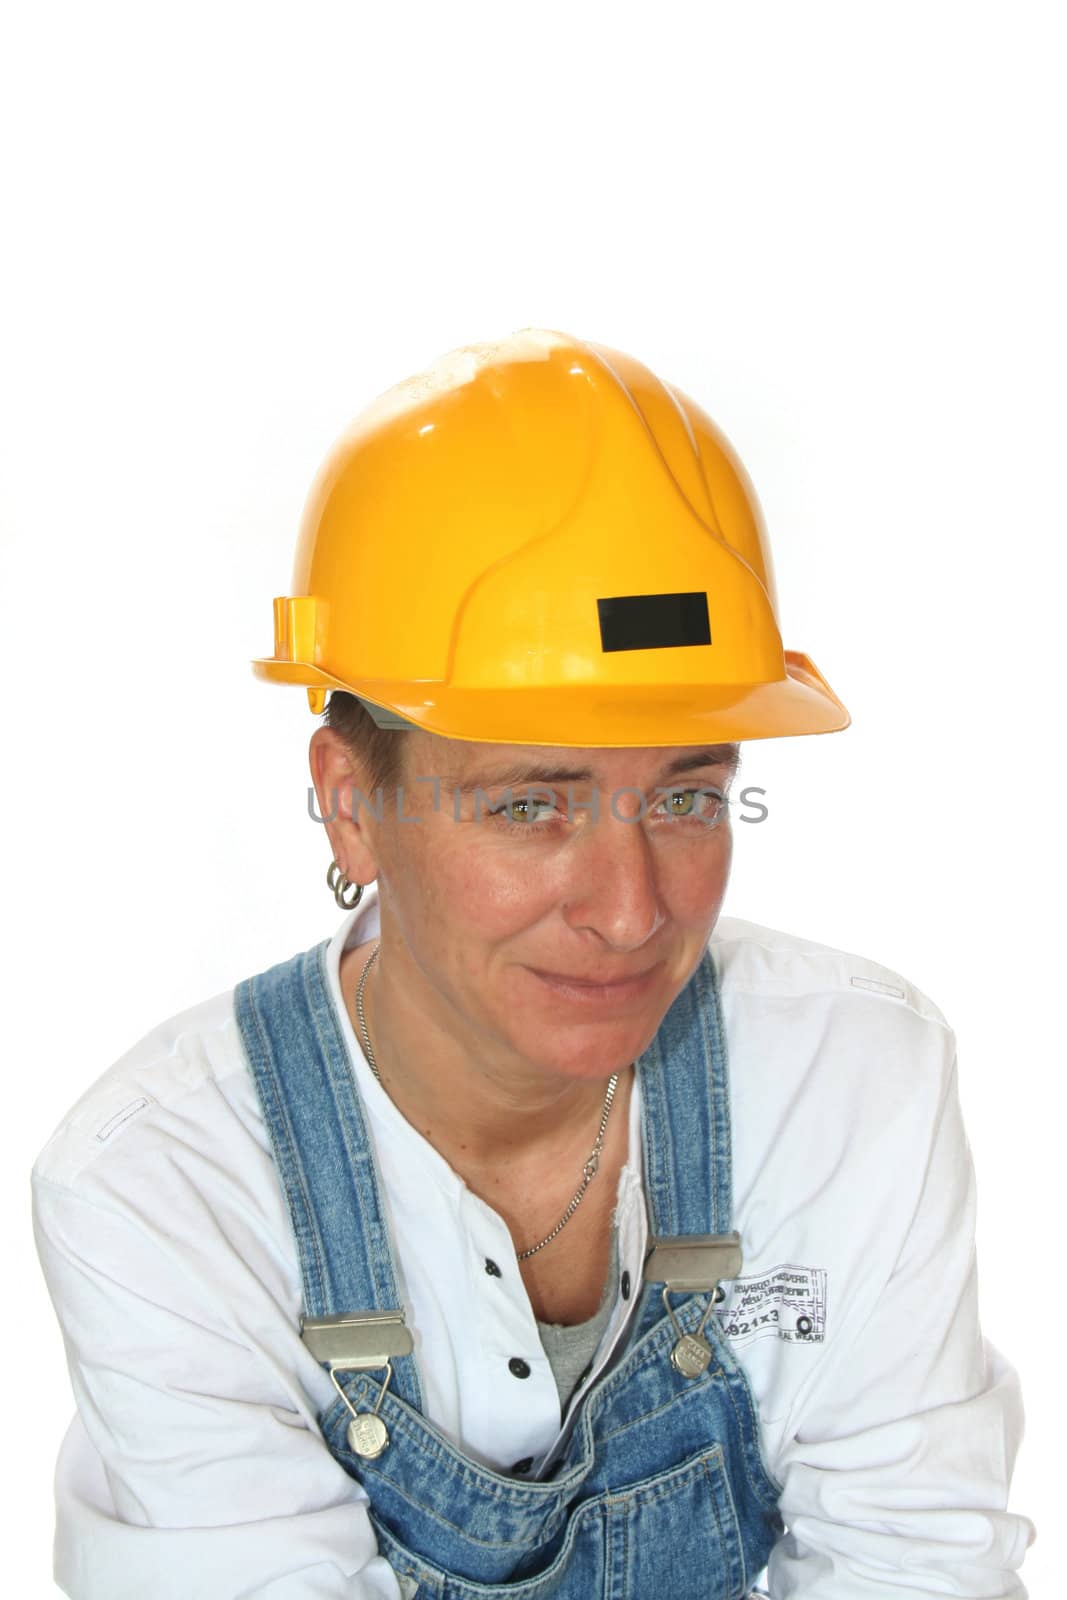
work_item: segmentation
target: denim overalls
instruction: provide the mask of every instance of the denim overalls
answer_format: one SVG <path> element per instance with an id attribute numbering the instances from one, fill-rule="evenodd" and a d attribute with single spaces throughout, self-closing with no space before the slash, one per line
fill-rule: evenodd
<path id="1" fill-rule="evenodd" d="M 671 1362 L 679 1334 L 666 1313 L 662 1283 L 645 1282 L 614 1358 L 578 1404 L 546 1477 L 522 1482 L 474 1462 L 425 1418 L 415 1354 L 395 1355 L 384 1395 L 381 1371 L 336 1373 L 335 1380 L 357 1412 L 378 1410 L 390 1442 L 374 1460 L 352 1452 L 347 1439 L 352 1412 L 340 1397 L 318 1418 L 326 1443 L 343 1468 L 364 1486 L 380 1551 L 414 1595 L 444 1600 L 507 1595 L 512 1600 L 740 1600 L 760 1573 L 783 1526 L 777 1508 L 780 1491 L 763 1462 L 756 1408 L 746 1379 L 710 1314 L 702 1332 L 713 1357 L 701 1375 L 687 1379 Z M 399 1308 L 392 1245 L 382 1208 L 375 1160 L 326 971 L 327 941 L 236 986 L 234 1009 L 264 1113 L 300 1253 L 305 1319 Z M 715 968 L 708 951 L 640 1059 L 645 1192 L 652 1235 L 723 1235 L 731 1224 L 730 1121 L 725 1040 Z M 682 1331 L 694 1333 L 709 1306 L 710 1289 L 670 1303 Z"/>

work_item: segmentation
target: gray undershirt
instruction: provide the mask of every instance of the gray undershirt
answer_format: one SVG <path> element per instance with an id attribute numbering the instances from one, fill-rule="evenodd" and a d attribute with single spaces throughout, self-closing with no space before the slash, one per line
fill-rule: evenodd
<path id="1" fill-rule="evenodd" d="M 587 1321 L 571 1326 L 541 1322 L 537 1324 L 543 1348 L 551 1366 L 559 1394 L 561 1410 L 565 1410 L 569 1400 L 594 1358 L 617 1298 L 619 1275 L 618 1228 L 613 1226 L 608 1278 L 598 1310 Z"/>

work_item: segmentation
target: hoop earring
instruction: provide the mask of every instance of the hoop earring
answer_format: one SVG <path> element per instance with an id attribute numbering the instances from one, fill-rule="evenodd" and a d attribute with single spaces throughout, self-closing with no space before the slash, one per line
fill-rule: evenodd
<path id="1" fill-rule="evenodd" d="M 364 885 L 354 885 L 340 869 L 337 862 L 333 859 L 327 873 L 327 882 L 334 894 L 335 901 L 340 908 L 347 911 L 352 909 L 360 902 L 364 889 Z M 352 888 L 356 889 L 354 897 L 349 901 L 344 898 L 346 891 Z"/>

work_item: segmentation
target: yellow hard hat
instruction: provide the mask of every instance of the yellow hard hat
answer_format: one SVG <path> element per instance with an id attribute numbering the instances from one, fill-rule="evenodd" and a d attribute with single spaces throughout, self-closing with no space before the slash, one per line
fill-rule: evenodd
<path id="1" fill-rule="evenodd" d="M 782 649 L 772 565 L 762 515 L 748 476 L 725 436 L 697 404 L 628 355 L 551 330 L 525 329 L 497 342 L 464 346 L 389 390 L 360 415 L 329 456 L 310 494 L 299 536 L 291 594 L 274 599 L 275 655 L 251 663 L 263 679 L 306 686 L 312 712 L 322 712 L 328 689 L 351 691 L 383 726 L 413 726 L 456 739 L 538 745 L 673 746 L 834 731 L 849 726 L 849 714 L 806 655 Z"/>

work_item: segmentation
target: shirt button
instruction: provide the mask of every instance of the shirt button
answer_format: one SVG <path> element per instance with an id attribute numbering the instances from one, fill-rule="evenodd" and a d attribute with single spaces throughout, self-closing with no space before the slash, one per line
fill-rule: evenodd
<path id="1" fill-rule="evenodd" d="M 631 1280 L 628 1270 L 623 1271 L 621 1281 L 621 1288 L 623 1299 L 629 1299 L 631 1290 Z"/>
<path id="2" fill-rule="evenodd" d="M 485 1258 L 485 1270 L 488 1275 L 498 1278 L 502 1277 L 502 1273 L 497 1263 L 490 1258 Z"/>
<path id="3" fill-rule="evenodd" d="M 513 1474 L 523 1474 L 528 1472 L 532 1466 L 533 1462 L 533 1457 L 526 1457 L 515 1463 L 511 1469 Z"/>
<path id="4" fill-rule="evenodd" d="M 522 1358 L 515 1357 L 510 1359 L 508 1364 L 510 1372 L 517 1378 L 524 1379 L 530 1377 L 531 1369 L 528 1363 Z"/>

